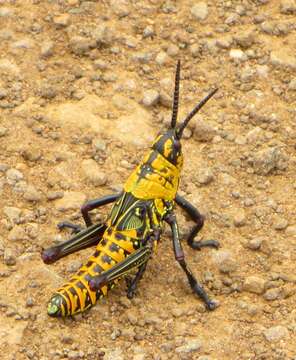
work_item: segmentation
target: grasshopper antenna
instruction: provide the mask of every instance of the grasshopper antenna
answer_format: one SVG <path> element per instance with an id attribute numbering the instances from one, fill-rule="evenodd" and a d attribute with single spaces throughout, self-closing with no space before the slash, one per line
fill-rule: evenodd
<path id="1" fill-rule="evenodd" d="M 179 92 L 180 74 L 180 70 L 181 64 L 180 60 L 178 60 L 176 69 L 175 80 L 175 86 L 173 102 L 172 115 L 171 123 L 171 127 L 173 130 L 176 126 L 178 112 L 179 102 Z"/>
<path id="2" fill-rule="evenodd" d="M 184 130 L 189 122 L 196 114 L 206 103 L 218 90 L 218 88 L 212 90 L 206 97 L 197 104 L 194 108 L 187 116 L 183 122 L 179 127 L 177 130 L 177 137 L 180 139 L 182 136 Z"/>

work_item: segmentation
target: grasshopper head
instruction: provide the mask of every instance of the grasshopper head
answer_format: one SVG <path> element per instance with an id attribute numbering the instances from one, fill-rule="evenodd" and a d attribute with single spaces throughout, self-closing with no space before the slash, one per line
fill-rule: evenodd
<path id="1" fill-rule="evenodd" d="M 189 122 L 195 115 L 212 96 L 216 93 L 218 89 L 215 89 L 208 94 L 203 100 L 201 100 L 187 116 L 181 124 L 177 125 L 178 106 L 179 100 L 179 93 L 180 71 L 180 59 L 177 64 L 175 79 L 175 85 L 173 105 L 172 113 L 171 126 L 167 131 L 163 134 L 158 135 L 153 144 L 152 148 L 157 151 L 170 162 L 176 166 L 180 168 L 182 167 L 183 157 L 181 149 L 181 140 L 183 132 Z"/>
<path id="2" fill-rule="evenodd" d="M 47 311 L 49 316 L 54 317 L 58 317 L 65 316 L 66 303 L 64 298 L 59 294 L 58 294 L 53 295 L 53 296 L 48 304 Z"/>

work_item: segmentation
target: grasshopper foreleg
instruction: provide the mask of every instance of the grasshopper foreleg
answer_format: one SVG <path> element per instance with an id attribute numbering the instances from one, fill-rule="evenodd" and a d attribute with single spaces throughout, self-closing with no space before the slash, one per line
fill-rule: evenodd
<path id="1" fill-rule="evenodd" d="M 186 263 L 184 254 L 180 240 L 178 226 L 175 215 L 171 212 L 165 217 L 165 221 L 170 225 L 172 232 L 175 257 L 178 262 L 186 274 L 189 283 L 192 289 L 204 302 L 209 310 L 214 310 L 216 306 L 215 302 L 210 299 L 203 287 L 199 284 Z"/>
<path id="2" fill-rule="evenodd" d="M 204 224 L 204 216 L 201 214 L 199 212 L 191 203 L 184 198 L 177 194 L 175 200 L 178 205 L 184 210 L 187 212 L 190 217 L 196 224 L 192 229 L 189 234 L 187 241 L 188 244 L 191 248 L 199 250 L 203 247 L 213 247 L 217 249 L 220 246 L 218 241 L 214 240 L 200 240 L 198 241 L 194 240 L 195 237 L 202 228 Z"/>

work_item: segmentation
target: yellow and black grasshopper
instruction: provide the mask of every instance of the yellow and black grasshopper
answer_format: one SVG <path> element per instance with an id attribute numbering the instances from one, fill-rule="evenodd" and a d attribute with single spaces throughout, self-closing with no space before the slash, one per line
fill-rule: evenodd
<path id="1" fill-rule="evenodd" d="M 175 202 L 186 211 L 195 224 L 189 235 L 187 242 L 192 248 L 197 249 L 207 246 L 218 248 L 219 244 L 216 240 L 200 241 L 193 240 L 204 224 L 204 218 L 195 207 L 177 193 L 183 160 L 180 141 L 184 130 L 188 123 L 209 99 L 216 93 L 217 89 L 210 92 L 190 113 L 181 124 L 177 125 L 178 104 L 179 100 L 180 60 L 177 65 L 175 80 L 175 86 L 171 124 L 170 128 L 165 133 L 158 135 L 143 160 L 128 178 L 121 193 L 107 196 L 90 201 L 83 205 L 81 211 L 86 224 L 86 229 L 82 230 L 79 226 L 69 223 L 61 223 L 59 227 L 69 227 L 78 233 L 70 239 L 59 245 L 47 249 L 42 252 L 42 258 L 45 263 L 51 263 L 69 254 L 92 245 L 96 245 L 96 251 L 72 278 L 53 295 L 48 305 L 48 315 L 55 317 L 72 315 L 85 310 L 93 305 L 111 289 L 117 281 L 136 269 L 137 273 L 133 279 L 129 280 L 127 294 L 129 298 L 133 297 L 138 282 L 143 275 L 154 248 L 159 240 L 165 222 L 171 226 L 175 258 L 185 272 L 192 290 L 203 300 L 209 310 L 213 310 L 215 305 L 195 278 L 185 261 L 184 255 L 179 237 L 178 225 L 174 211 Z M 89 215 L 89 211 L 115 201 L 115 203 L 105 224 L 93 224 Z"/>

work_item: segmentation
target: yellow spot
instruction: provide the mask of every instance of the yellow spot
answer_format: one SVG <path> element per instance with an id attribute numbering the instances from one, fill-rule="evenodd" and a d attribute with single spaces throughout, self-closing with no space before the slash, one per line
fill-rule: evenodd
<path id="1" fill-rule="evenodd" d="M 107 293 L 107 290 L 108 292 L 107 286 L 103 286 L 101 289 L 102 292 L 105 297 Z"/>
<path id="2" fill-rule="evenodd" d="M 169 139 L 165 142 L 164 147 L 164 155 L 167 159 L 168 158 L 172 151 L 172 141 L 173 140 Z"/>

